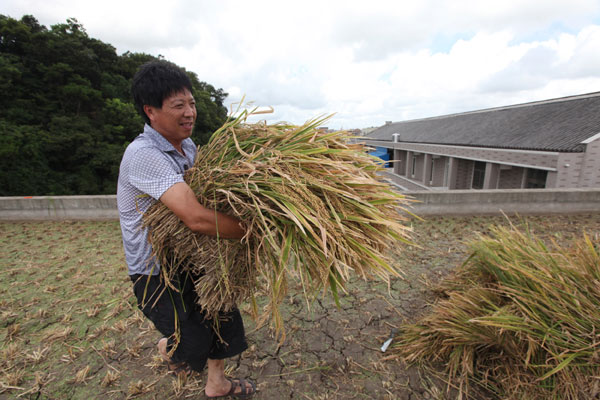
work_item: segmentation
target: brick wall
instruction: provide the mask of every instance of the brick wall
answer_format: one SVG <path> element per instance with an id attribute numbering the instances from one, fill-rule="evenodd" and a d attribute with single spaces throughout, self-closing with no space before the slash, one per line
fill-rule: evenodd
<path id="1" fill-rule="evenodd" d="M 595 187 L 600 187 L 600 137 L 592 142 L 587 144 L 582 163 L 580 177 L 579 175 L 578 187 L 588 188 Z"/>
<path id="2" fill-rule="evenodd" d="M 424 154 L 420 154 L 413 157 L 417 158 L 416 159 L 416 165 L 414 177 L 413 179 L 418 180 L 416 181 L 422 182 L 424 165 Z"/>
<path id="3" fill-rule="evenodd" d="M 445 171 L 447 164 L 449 158 L 446 157 L 433 158 L 433 177 L 431 186 L 435 187 L 439 187 L 443 186 L 444 182 Z"/>
<path id="4" fill-rule="evenodd" d="M 458 159 L 458 164 L 456 185 L 456 189 L 471 189 L 472 183 L 473 169 L 473 165 L 474 165 L 473 161 L 462 159 Z"/>
<path id="5" fill-rule="evenodd" d="M 578 186 L 581 168 L 583 163 L 584 153 L 561 153 L 557 165 L 557 171 L 556 188 L 573 188 Z"/>
<path id="6" fill-rule="evenodd" d="M 520 189 L 523 181 L 523 175 L 526 169 L 519 167 L 511 167 L 511 169 L 500 169 L 500 175 L 498 189 Z"/>

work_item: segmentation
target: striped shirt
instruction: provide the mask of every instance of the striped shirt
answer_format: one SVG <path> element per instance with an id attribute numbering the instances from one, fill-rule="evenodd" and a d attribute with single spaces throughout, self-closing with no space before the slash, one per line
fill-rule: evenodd
<path id="1" fill-rule="evenodd" d="M 124 250 L 129 274 L 157 275 L 160 267 L 152 255 L 152 250 L 147 238 L 147 229 L 142 229 L 142 214 L 161 197 L 163 193 L 176 183 L 184 182 L 183 173 L 194 164 L 197 149 L 192 140 L 188 138 L 182 142 L 182 148 L 185 156 L 180 153 L 158 132 L 146 124 L 143 131 L 126 149 L 120 165 L 117 192 L 117 200 Z"/>

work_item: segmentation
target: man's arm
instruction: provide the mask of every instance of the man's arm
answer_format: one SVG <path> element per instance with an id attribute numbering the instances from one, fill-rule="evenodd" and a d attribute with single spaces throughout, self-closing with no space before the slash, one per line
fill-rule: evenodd
<path id="1" fill-rule="evenodd" d="M 206 208 L 199 203 L 191 188 L 186 183 L 180 182 L 175 184 L 162 194 L 159 200 L 178 216 L 186 226 L 195 232 L 213 236 L 219 235 L 219 237 L 227 239 L 240 239 L 244 236 L 245 232 L 237 218 L 212 210 Z"/>

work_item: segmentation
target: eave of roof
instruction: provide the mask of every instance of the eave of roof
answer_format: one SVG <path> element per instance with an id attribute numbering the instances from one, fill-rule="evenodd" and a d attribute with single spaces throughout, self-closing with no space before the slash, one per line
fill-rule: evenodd
<path id="1" fill-rule="evenodd" d="M 551 148 L 527 147 L 505 146 L 479 145 L 459 143 L 441 143 L 421 141 L 417 142 L 413 141 L 397 141 L 397 143 L 414 143 L 431 145 L 452 146 L 456 146 L 478 148 L 497 149 L 510 150 L 533 151 L 563 152 L 581 152 L 585 151 L 585 144 L 580 144 L 575 147 L 571 149 L 557 148 Z M 364 138 L 368 141 L 371 140 L 381 142 L 385 142 L 394 143 L 393 140 L 376 139 L 370 138 Z"/>

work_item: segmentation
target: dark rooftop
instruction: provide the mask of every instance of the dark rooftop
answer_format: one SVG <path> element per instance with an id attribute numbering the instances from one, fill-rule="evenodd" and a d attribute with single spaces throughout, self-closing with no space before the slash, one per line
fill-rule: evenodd
<path id="1" fill-rule="evenodd" d="M 600 92 L 527 103 L 422 119 L 391 123 L 381 126 L 368 135 L 368 139 L 392 141 L 394 132 L 399 134 L 398 141 L 437 144 L 532 150 L 575 152 L 584 151 L 583 141 L 600 133 Z"/>

